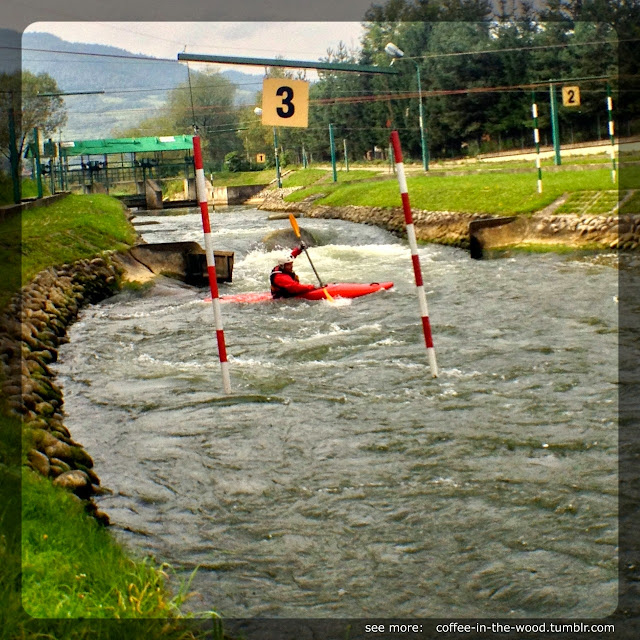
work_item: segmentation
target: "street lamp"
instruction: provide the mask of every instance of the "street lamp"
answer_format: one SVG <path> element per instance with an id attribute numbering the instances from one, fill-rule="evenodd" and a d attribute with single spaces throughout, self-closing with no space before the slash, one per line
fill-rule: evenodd
<path id="1" fill-rule="evenodd" d="M 414 64 L 416 68 L 419 100 L 419 121 L 421 141 L 422 158 L 424 171 L 429 171 L 429 157 L 424 126 L 422 95 L 420 74 L 418 62 L 411 58 L 405 58 Z M 385 51 L 392 59 L 391 64 L 393 64 L 395 60 L 404 57 L 404 52 L 394 44 L 390 42 L 385 47 Z"/>
<path id="2" fill-rule="evenodd" d="M 275 126 L 273 128 L 274 146 L 275 162 L 277 181 L 278 188 L 282 188 L 282 183 L 280 170 L 278 148 L 277 130 Z M 263 110 L 259 107 L 254 108 L 254 113 L 258 116 L 262 116 Z"/>

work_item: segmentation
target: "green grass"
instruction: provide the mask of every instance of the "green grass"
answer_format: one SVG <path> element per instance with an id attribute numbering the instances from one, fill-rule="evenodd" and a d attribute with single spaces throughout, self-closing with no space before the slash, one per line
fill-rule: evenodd
<path id="1" fill-rule="evenodd" d="M 350 182 L 370 179 L 380 176 L 380 171 L 357 169 L 351 169 L 348 171 L 344 170 L 338 171 L 338 182 Z"/>
<path id="2" fill-rule="evenodd" d="M 164 180 L 160 183 L 162 187 L 163 193 L 163 199 L 170 200 L 175 197 L 179 199 L 184 198 L 184 179 L 173 179 L 171 180 Z"/>
<path id="3" fill-rule="evenodd" d="M 212 174 L 207 174 L 206 178 L 210 178 L 213 174 L 213 181 L 212 183 L 214 187 L 225 186 L 239 186 L 248 185 L 267 184 L 276 178 L 275 169 L 266 169 L 261 171 L 235 172 L 216 172 Z"/>
<path id="4" fill-rule="evenodd" d="M 619 185 L 620 189 L 640 189 L 640 165 L 622 165 L 618 171 Z"/>
<path id="5" fill-rule="evenodd" d="M 545 207 L 567 192 L 602 190 L 611 189 L 610 171 L 603 169 L 594 170 L 553 172 L 543 175 L 543 193 L 538 195 L 536 185 L 536 174 L 487 173 L 462 176 L 442 176 L 432 175 L 407 178 L 408 191 L 412 207 L 416 209 L 502 215 L 530 214 Z M 333 206 L 353 205 L 383 207 L 400 207 L 401 203 L 397 178 L 391 176 L 386 181 L 365 183 L 325 183 L 300 190 L 286 197 L 286 201 L 300 201 L 314 193 L 324 193 L 325 197 L 314 201 L 318 204 Z"/>
<path id="6" fill-rule="evenodd" d="M 108 532 L 93 519 L 84 514 L 82 506 L 67 492 L 52 485 L 48 480 L 25 468 L 22 486 L 22 600 L 25 611 L 33 618 L 84 617 L 115 618 L 142 618 L 165 617 L 176 612 L 176 603 L 169 599 L 165 584 L 167 577 L 163 570 L 147 560 L 135 561 L 127 557 Z"/>
<path id="7" fill-rule="evenodd" d="M 219 172 L 213 174 L 213 186 L 233 186 L 259 184 L 267 184 L 276 179 L 275 169 L 271 168 L 256 172 Z M 281 169 L 283 187 L 308 186 L 320 180 L 332 180 L 332 170 L 312 168 L 303 169 L 293 166 Z M 339 170 L 337 179 L 342 182 L 361 180 L 374 177 L 380 174 L 380 170 L 362 169 L 354 169 L 349 171 Z M 291 168 L 292 172 L 284 175 Z"/>
<path id="8" fill-rule="evenodd" d="M 31 279 L 40 271 L 50 266 L 68 263 L 81 259 L 94 257 L 103 251 L 124 249 L 135 242 L 135 231 L 127 219 L 121 204 L 115 199 L 105 195 L 70 195 L 47 206 L 42 206 L 25 210 L 21 215 L 14 215 L 0 224 L 0 260 L 4 266 L 4 276 L 0 291 L 0 308 L 6 303 L 10 295 Z"/>
<path id="9" fill-rule="evenodd" d="M 555 210 L 555 213 L 560 214 L 592 215 L 607 214 L 611 212 L 618 204 L 620 198 L 624 197 L 626 192 L 619 193 L 616 189 L 607 191 L 582 191 L 571 194 L 563 204 Z"/>
<path id="10" fill-rule="evenodd" d="M 179 618 L 177 608 L 184 599 L 186 586 L 182 585 L 181 595 L 173 598 L 168 591 L 167 568 L 155 566 L 150 560 L 128 558 L 106 529 L 97 524 L 69 494 L 29 469 L 21 466 L 23 459 L 20 421 L 0 414 L 0 602 L 0 640 L 31 640 L 37 638 L 68 640 L 137 640 L 142 637 L 164 638 L 168 640 L 186 640 L 196 637 L 189 628 L 189 619 Z"/>
<path id="11" fill-rule="evenodd" d="M 640 190 L 634 192 L 628 200 L 621 206 L 620 211 L 621 214 L 640 214 Z"/>
<path id="12" fill-rule="evenodd" d="M 31 640 L 38 637 L 56 640 L 136 640 L 143 637 L 183 640 L 199 637 L 189 619 L 179 618 L 177 608 L 184 599 L 184 584 L 179 597 L 171 597 L 168 591 L 167 568 L 156 566 L 149 560 L 130 559 L 115 542 L 108 530 L 97 524 L 67 492 L 52 485 L 50 481 L 25 468 L 21 468 L 20 422 L 0 414 L 0 600 L 0 640 Z"/>
<path id="13" fill-rule="evenodd" d="M 314 169 L 308 168 L 295 171 L 295 172 L 284 177 L 283 182 L 283 187 L 308 186 L 326 177 L 330 173 L 326 170 L 322 169 Z"/>
<path id="14" fill-rule="evenodd" d="M 0 206 L 10 205 L 14 204 L 13 191 L 13 185 L 11 179 L 6 174 L 0 174 Z M 37 184 L 35 180 L 27 179 L 23 179 L 21 183 L 21 196 L 25 199 L 37 197 Z M 50 192 L 47 179 L 44 177 L 42 182 L 43 188 L 43 195 L 49 195 Z"/>
<path id="15" fill-rule="evenodd" d="M 332 169 L 320 169 L 308 168 L 297 170 L 283 179 L 283 187 L 301 186 L 306 187 L 317 183 L 328 184 L 333 184 L 333 174 Z M 338 183 L 360 181 L 378 177 L 380 174 L 380 170 L 362 169 L 356 168 L 348 171 L 341 169 L 337 171 Z"/>
<path id="16" fill-rule="evenodd" d="M 511 169 L 534 168 L 535 164 L 534 160 L 527 159 L 507 160 L 504 159 L 492 161 L 485 159 L 477 159 L 470 159 L 468 167 L 476 167 L 481 170 L 494 169 L 506 170 Z M 610 166 L 611 162 L 608 152 L 608 147 L 602 153 L 598 154 L 582 156 L 570 156 L 564 155 L 562 158 L 562 167 L 588 165 L 597 165 Z M 553 157 L 541 158 L 542 169 L 555 166 L 555 161 Z M 445 165 L 441 167 L 444 169 L 449 168 Z"/>

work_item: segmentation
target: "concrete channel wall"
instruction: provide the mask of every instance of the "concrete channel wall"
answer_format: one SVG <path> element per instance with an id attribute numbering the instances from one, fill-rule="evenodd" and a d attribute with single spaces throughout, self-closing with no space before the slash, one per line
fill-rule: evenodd
<path id="1" fill-rule="evenodd" d="M 424 242 L 431 242 L 474 250 L 473 257 L 481 257 L 483 250 L 531 244 L 566 246 L 576 248 L 619 249 L 633 252 L 640 248 L 640 216 L 635 214 L 619 216 L 615 215 L 588 215 L 554 214 L 555 204 L 531 216 L 498 217 L 487 214 L 474 214 L 444 211 L 413 210 L 413 217 L 417 240 Z M 375 225 L 401 235 L 405 233 L 404 213 L 401 208 L 386 208 L 355 206 L 330 207 L 325 205 L 315 205 L 313 201 L 285 202 L 282 193 L 272 193 L 265 199 L 259 208 L 271 211 L 299 213 L 309 218 L 336 218 L 359 223 Z"/>

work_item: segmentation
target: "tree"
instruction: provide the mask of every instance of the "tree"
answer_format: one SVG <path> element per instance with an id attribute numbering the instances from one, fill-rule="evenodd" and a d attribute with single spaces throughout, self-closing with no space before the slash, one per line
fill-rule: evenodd
<path id="1" fill-rule="evenodd" d="M 167 115 L 177 131 L 192 134 L 195 126 L 203 141 L 203 151 L 205 160 L 217 167 L 223 166 L 225 155 L 240 148 L 236 134 L 238 123 L 238 109 L 234 106 L 235 86 L 220 73 L 192 73 L 190 82 L 185 83 L 170 91 L 167 103 Z"/>
<path id="2" fill-rule="evenodd" d="M 136 126 L 113 130 L 112 135 L 115 138 L 134 138 L 171 135 L 175 130 L 175 125 L 166 112 L 162 115 L 146 119 L 141 122 Z"/>
<path id="3" fill-rule="evenodd" d="M 433 25 L 425 58 L 421 66 L 421 72 L 427 80 L 426 91 L 432 93 L 427 102 L 427 125 L 430 132 L 430 140 L 434 151 L 443 155 L 460 155 L 462 147 L 472 142 L 479 146 L 481 140 L 486 131 L 486 121 L 496 106 L 496 94 L 486 90 L 503 83 L 493 54 L 487 54 L 493 47 L 489 22 L 439 22 Z"/>
<path id="4" fill-rule="evenodd" d="M 350 156 L 360 157 L 376 145 L 375 120 L 366 102 L 360 100 L 370 93 L 365 77 L 353 72 L 323 71 L 319 73 L 319 81 L 312 87 L 310 96 L 314 104 L 310 114 L 310 125 L 306 148 L 322 158 L 328 158 L 330 154 L 330 145 L 329 124 L 333 125 L 334 138 L 337 146 L 339 140 L 346 139 Z M 336 50 L 329 49 L 323 62 L 346 64 L 358 64 L 357 51 L 351 51 L 341 42 Z"/>
<path id="5" fill-rule="evenodd" d="M 640 78 L 640 64 L 637 53 L 637 43 L 640 36 L 640 4 L 635 0 L 569 0 L 568 12 L 576 22 L 593 23 L 601 33 L 605 31 L 607 39 L 612 39 L 611 48 L 619 68 L 613 78 L 615 119 L 617 124 L 616 129 L 622 135 L 630 135 L 640 130 L 640 120 L 637 116 L 640 112 L 640 90 L 638 78 Z M 611 62 L 611 52 L 592 52 L 590 49 L 589 58 L 596 60 L 604 53 L 606 61 Z"/>
<path id="6" fill-rule="evenodd" d="M 274 157 L 273 148 L 273 141 L 272 128 L 261 125 L 261 118 L 254 113 L 255 106 L 248 106 L 242 108 L 239 113 L 239 121 L 241 125 L 238 135 L 241 141 L 249 163 L 253 163 L 257 155 L 262 153 L 269 158 Z M 261 91 L 256 98 L 257 105 L 262 103 Z"/>
<path id="7" fill-rule="evenodd" d="M 22 157 L 27 143 L 31 138 L 33 129 L 37 127 L 42 140 L 50 136 L 66 123 L 67 117 L 62 96 L 53 95 L 42 95 L 60 93 L 57 82 L 45 72 L 37 75 L 24 70 L 21 75 L 17 73 L 7 74 L 0 74 L 0 84 L 3 88 L 0 98 L 0 150 L 6 158 L 10 158 L 9 110 L 13 108 L 16 145 L 19 162 Z"/>

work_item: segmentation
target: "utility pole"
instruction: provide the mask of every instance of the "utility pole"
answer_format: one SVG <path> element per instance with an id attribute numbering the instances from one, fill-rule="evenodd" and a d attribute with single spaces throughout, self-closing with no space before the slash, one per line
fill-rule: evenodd
<path id="1" fill-rule="evenodd" d="M 15 115 L 13 106 L 10 106 L 8 110 L 9 145 L 10 160 L 13 189 L 14 204 L 19 204 L 21 201 L 21 189 L 18 152 L 16 144 L 15 121 Z M 13 99 L 13 94 L 10 95 Z"/>
<path id="2" fill-rule="evenodd" d="M 337 182 L 336 159 L 336 154 L 334 138 L 333 130 L 333 126 L 330 122 L 329 127 L 331 156 L 333 176 L 333 182 Z"/>
<path id="3" fill-rule="evenodd" d="M 40 153 L 39 146 L 39 136 L 37 127 L 33 129 L 33 152 L 35 159 L 36 172 L 37 190 L 37 194 L 38 199 L 42 199 L 43 197 L 42 174 Z"/>
<path id="4" fill-rule="evenodd" d="M 561 165 L 561 157 L 559 135 L 558 112 L 556 89 L 554 84 L 550 82 L 550 97 L 551 115 L 552 133 L 554 152 L 554 161 L 555 165 Z"/>

